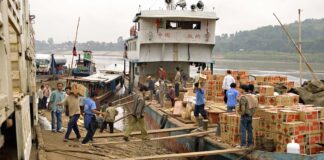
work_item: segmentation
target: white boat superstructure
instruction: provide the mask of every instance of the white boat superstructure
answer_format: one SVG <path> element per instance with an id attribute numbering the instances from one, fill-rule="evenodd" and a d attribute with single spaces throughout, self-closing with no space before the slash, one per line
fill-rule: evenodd
<path id="1" fill-rule="evenodd" d="M 168 71 L 168 77 L 172 78 L 175 73 L 175 68 L 178 67 L 184 70 L 184 72 L 189 73 L 189 65 L 192 63 L 204 64 L 212 67 L 214 61 L 212 59 L 212 53 L 215 43 L 215 34 L 216 22 L 218 19 L 215 12 L 204 11 L 200 5 L 200 9 L 195 9 L 195 7 L 191 7 L 191 10 L 184 9 L 176 10 L 173 6 L 166 10 L 145 10 L 138 12 L 133 20 L 135 24 L 130 31 L 130 37 L 126 42 L 127 47 L 125 52 L 130 64 L 130 76 L 131 85 L 136 85 L 142 82 L 147 75 L 155 75 L 160 65 Z"/>

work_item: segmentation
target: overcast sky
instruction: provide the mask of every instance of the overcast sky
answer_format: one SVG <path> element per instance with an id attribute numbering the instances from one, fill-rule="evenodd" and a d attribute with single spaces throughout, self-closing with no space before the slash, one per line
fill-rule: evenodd
<path id="1" fill-rule="evenodd" d="M 119 36 L 128 37 L 129 29 L 132 24 L 132 20 L 140 5 L 142 10 L 165 8 L 164 0 L 30 0 L 31 14 L 35 14 L 36 18 L 34 26 L 37 40 L 46 40 L 50 37 L 53 37 L 55 42 L 73 41 L 78 17 L 81 17 L 78 42 L 84 42 L 92 40 L 96 41 L 115 42 Z M 324 0 L 204 0 L 206 10 L 212 11 L 214 7 L 217 15 L 220 19 L 217 24 L 216 31 L 217 36 L 223 33 L 235 33 L 235 31 L 256 29 L 256 28 L 267 25 L 277 25 L 278 23 L 272 14 L 274 12 L 285 23 L 290 23 L 295 21 L 298 17 L 297 11 L 299 7 L 303 10 L 302 15 L 302 19 L 311 18 L 324 18 Z M 199 0 L 187 0 L 188 7 Z"/>

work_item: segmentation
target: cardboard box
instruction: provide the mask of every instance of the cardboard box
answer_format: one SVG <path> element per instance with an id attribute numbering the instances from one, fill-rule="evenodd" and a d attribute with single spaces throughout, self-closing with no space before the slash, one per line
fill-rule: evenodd
<path id="1" fill-rule="evenodd" d="M 322 142 L 321 141 L 321 134 L 317 133 L 319 134 L 306 134 L 305 137 L 305 143 L 310 145 L 318 143 Z"/>
<path id="2" fill-rule="evenodd" d="M 295 140 L 295 144 L 296 143 L 300 144 L 305 143 L 305 135 L 299 135 L 293 136 L 295 135 L 289 136 L 281 134 L 277 134 L 275 140 L 278 143 L 282 144 L 286 144 L 291 143 L 292 140 Z"/>
<path id="3" fill-rule="evenodd" d="M 264 110 L 266 111 L 262 114 L 264 115 L 261 115 L 261 118 L 264 118 L 265 121 L 274 122 L 278 122 L 277 113 L 279 113 L 275 110 Z"/>
<path id="4" fill-rule="evenodd" d="M 321 150 L 322 152 L 324 148 L 316 144 L 311 144 L 313 145 L 306 145 L 305 148 L 305 154 L 312 155 L 313 154 L 317 154 L 321 152 Z"/>
<path id="5" fill-rule="evenodd" d="M 273 96 L 274 94 L 274 87 L 273 86 L 265 85 L 261 85 L 263 86 L 259 86 L 259 93 L 260 95 L 269 96 Z"/>
<path id="6" fill-rule="evenodd" d="M 86 96 L 87 96 L 87 89 L 84 85 L 75 83 L 72 83 L 71 86 L 71 92 L 77 95 Z"/>
<path id="7" fill-rule="evenodd" d="M 319 121 L 308 121 L 310 122 L 305 122 L 306 126 L 307 126 L 307 130 L 308 134 L 316 134 L 321 132 L 321 122 Z"/>
<path id="8" fill-rule="evenodd" d="M 265 98 L 265 103 L 263 104 L 267 105 L 276 106 L 277 105 L 276 102 L 276 97 L 274 96 L 267 96 L 263 97 Z"/>
<path id="9" fill-rule="evenodd" d="M 278 121 L 281 122 L 293 122 L 299 119 L 299 113 L 297 111 L 287 110 L 279 110 L 278 113 Z"/>
<path id="10" fill-rule="evenodd" d="M 305 122 L 301 122 L 295 121 L 297 122 L 287 122 L 278 124 L 277 128 L 278 128 L 279 133 L 289 136 L 296 135 L 301 135 L 307 133 L 306 125 Z"/>
<path id="11" fill-rule="evenodd" d="M 318 120 L 319 115 L 318 117 L 318 115 L 319 111 L 317 110 L 303 110 L 299 112 L 300 121 L 306 122 L 309 121 L 313 121 Z"/>
<path id="12" fill-rule="evenodd" d="M 314 107 L 315 110 L 318 110 L 318 115 L 319 119 L 320 119 L 324 118 L 324 107 Z"/>
<path id="13" fill-rule="evenodd" d="M 286 94 L 282 95 L 276 96 L 276 104 L 279 106 L 290 106 L 297 105 L 299 102 L 299 96 L 295 94 Z"/>

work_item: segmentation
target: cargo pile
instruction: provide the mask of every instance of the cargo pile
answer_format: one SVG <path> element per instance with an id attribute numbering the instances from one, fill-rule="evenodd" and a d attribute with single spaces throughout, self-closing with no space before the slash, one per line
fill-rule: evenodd
<path id="1" fill-rule="evenodd" d="M 315 143 L 324 143 L 324 108 L 298 104 L 299 96 L 294 94 L 288 94 L 273 96 L 273 86 L 260 86 L 260 92 L 259 99 L 265 99 L 264 102 L 270 105 L 260 105 L 255 114 L 253 120 L 253 133 L 254 143 L 258 149 L 267 151 L 286 152 L 287 144 L 293 140 L 300 145 L 302 154 L 316 154 L 323 150 L 323 148 Z M 220 115 L 221 137 L 222 141 L 232 145 L 240 145 L 240 116 L 235 113 L 225 113 Z"/>
<path id="2" fill-rule="evenodd" d="M 203 88 L 205 91 L 205 97 L 207 101 L 212 101 L 218 103 L 224 103 L 224 92 L 222 88 L 223 82 L 225 75 L 221 74 L 212 75 L 211 72 L 207 71 L 206 71 L 202 74 L 205 74 L 207 78 L 202 83 Z M 234 78 L 236 82 L 237 86 L 239 86 L 242 84 L 246 85 L 249 82 L 248 77 L 248 72 L 246 71 L 232 71 L 232 75 Z M 243 93 L 243 89 L 242 91 L 239 87 L 237 89 L 242 93 Z"/>

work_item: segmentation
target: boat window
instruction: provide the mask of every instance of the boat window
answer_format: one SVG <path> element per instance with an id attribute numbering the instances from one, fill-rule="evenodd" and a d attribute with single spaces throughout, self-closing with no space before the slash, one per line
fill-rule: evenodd
<path id="1" fill-rule="evenodd" d="M 199 21 L 167 21 L 166 29 L 193 29 L 200 30 L 201 28 L 201 22 Z"/>

